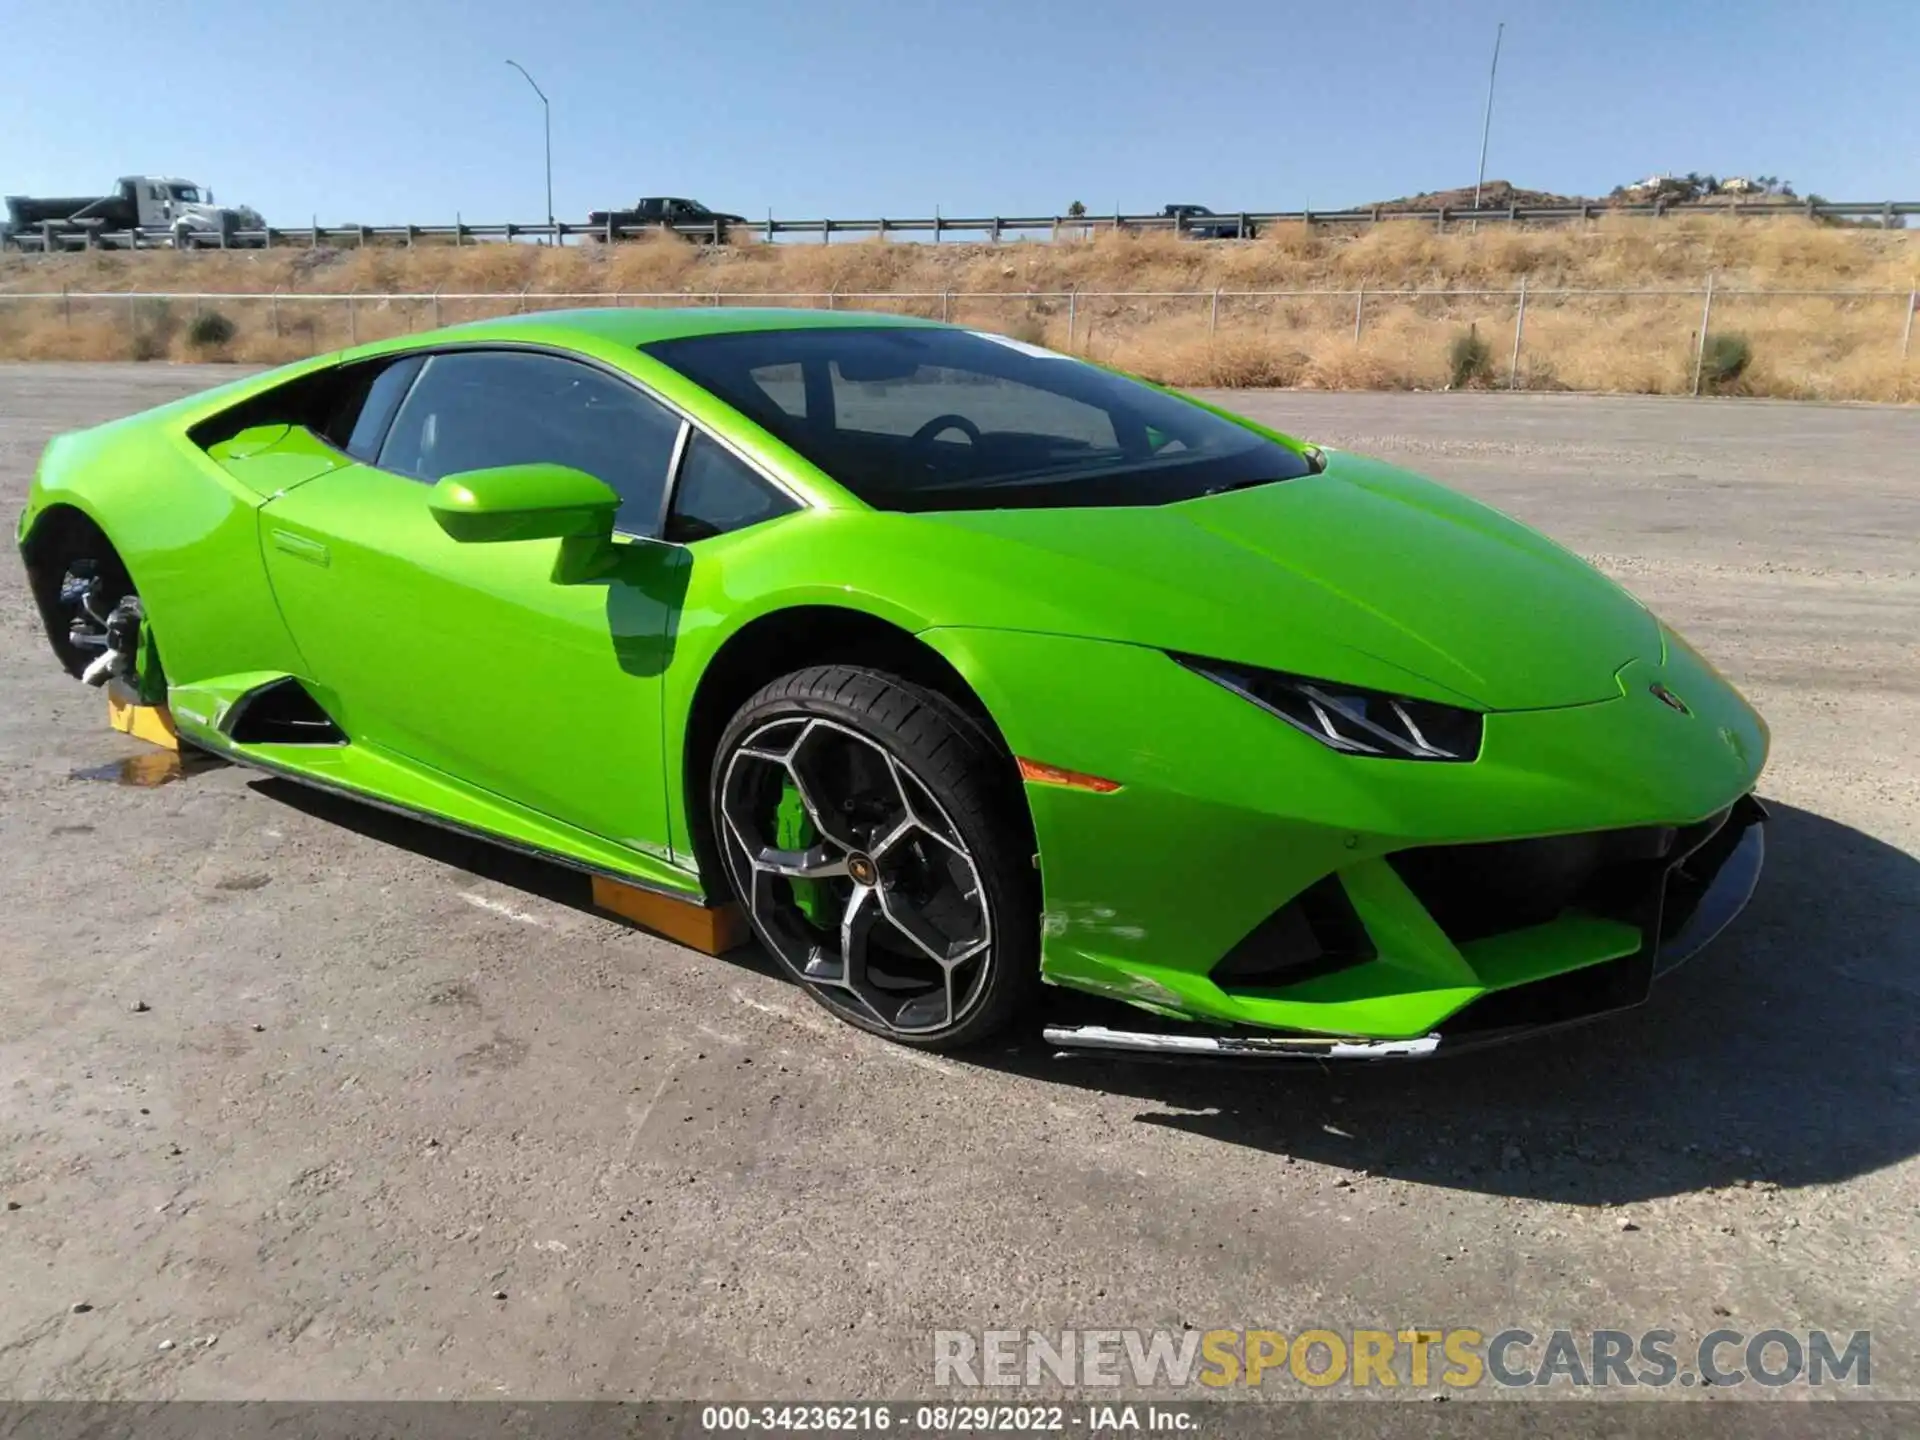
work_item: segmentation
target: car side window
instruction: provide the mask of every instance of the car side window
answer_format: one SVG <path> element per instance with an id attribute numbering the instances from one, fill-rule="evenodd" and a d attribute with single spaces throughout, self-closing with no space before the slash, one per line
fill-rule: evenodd
<path id="1" fill-rule="evenodd" d="M 371 463 L 410 381 L 423 364 L 423 356 L 407 355 L 396 358 L 384 357 L 311 372 L 253 396 L 195 426 L 189 434 L 205 449 L 250 427 L 271 424 L 303 425 L 320 439 L 363 463 Z"/>
<path id="2" fill-rule="evenodd" d="M 670 464 L 681 424 L 679 417 L 625 383 L 589 365 L 549 355 L 514 351 L 463 351 L 433 355 L 407 393 L 380 449 L 379 467 L 430 483 L 467 470 L 536 462 L 564 464 L 602 479 L 622 497 L 614 525 L 632 534 L 655 535 Z"/>
<path id="3" fill-rule="evenodd" d="M 373 463 L 398 408 L 423 362 L 420 357 L 407 357 L 376 369 L 369 378 L 349 387 L 339 406 L 338 419 L 329 423 L 328 436 L 339 437 L 342 429 L 346 429 L 343 447 L 349 455 L 363 463 Z"/>
<path id="4" fill-rule="evenodd" d="M 697 431 L 693 434 L 683 459 L 664 539 L 685 544 L 745 528 L 800 509 L 799 504 L 772 486 L 747 465 L 709 437 Z"/>

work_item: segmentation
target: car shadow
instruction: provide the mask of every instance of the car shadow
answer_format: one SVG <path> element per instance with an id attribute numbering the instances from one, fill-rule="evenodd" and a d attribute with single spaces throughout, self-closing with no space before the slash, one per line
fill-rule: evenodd
<path id="1" fill-rule="evenodd" d="M 1435 1186 L 1599 1206 L 1741 1184 L 1800 1186 L 1837 1181 L 1897 1163 L 1920 1151 L 1920 1050 L 1912 1043 L 1920 1015 L 1920 861 L 1868 835 L 1802 809 L 1770 802 L 1768 865 L 1749 907 L 1708 950 L 1657 984 L 1647 1005 L 1602 1022 L 1447 1059 L 1347 1065 L 1304 1062 L 1168 1064 L 1099 1057 L 1058 1058 L 1037 1039 L 990 1063 L 1028 1076 L 1152 1103 L 1135 1119 L 1227 1143 Z M 1054 1002 L 1072 1017 L 1074 1000 Z"/>
<path id="2" fill-rule="evenodd" d="M 655 542 L 636 540 L 619 548 L 617 569 L 606 577 L 606 624 L 618 664 L 628 674 L 648 678 L 662 677 L 671 664 L 678 639 L 685 598 L 694 562 L 691 554 Z"/>
<path id="3" fill-rule="evenodd" d="M 381 843 L 397 847 L 530 895 L 587 912 L 602 920 L 647 934 L 655 933 L 593 904 L 591 879 L 586 873 L 498 842 L 403 815 L 348 796 L 275 776 L 259 776 L 248 781 L 249 787 L 261 795 L 320 820 Z M 726 953 L 724 962 L 771 975 L 785 976 L 774 959 L 756 943 Z"/>
<path id="4" fill-rule="evenodd" d="M 1920 1023 L 1920 861 L 1852 827 L 1772 801 L 1767 869 L 1747 910 L 1701 955 L 1659 983 L 1647 1005 L 1610 1020 L 1448 1059 L 1339 1065 L 1304 1061 L 1202 1063 L 1056 1055 L 1037 1035 L 961 1058 L 987 1069 L 1144 1102 L 1136 1123 L 1177 1129 L 1209 1140 L 1439 1187 L 1590 1205 L 1610 1205 L 1738 1184 L 1828 1184 L 1920 1154 L 1920 1056 L 1911 1039 Z M 264 777 L 250 782 L 258 792 L 328 822 L 551 901 L 616 919 L 593 907 L 588 877 L 558 864 L 290 781 Z M 1046 995 L 1047 1020 L 1137 1024 L 1138 1011 L 1051 989 Z M 757 944 L 717 961 L 775 975 L 783 972 Z"/>

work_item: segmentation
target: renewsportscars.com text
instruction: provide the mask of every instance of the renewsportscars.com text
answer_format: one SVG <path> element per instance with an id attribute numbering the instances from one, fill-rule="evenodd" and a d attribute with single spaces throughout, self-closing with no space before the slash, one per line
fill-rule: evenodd
<path id="1" fill-rule="evenodd" d="M 1159 1330 L 935 1331 L 931 1350 L 936 1387 L 983 1388 L 1039 1387 L 1165 1389 L 1281 1386 L 1368 1388 L 1576 1387 L 1867 1387 L 1871 1382 L 1871 1332 L 1714 1331 L 1692 1342 L 1669 1330 L 1551 1330 L 1412 1327 L 1389 1329 L 1308 1329 L 1292 1334 L 1266 1329 Z"/>

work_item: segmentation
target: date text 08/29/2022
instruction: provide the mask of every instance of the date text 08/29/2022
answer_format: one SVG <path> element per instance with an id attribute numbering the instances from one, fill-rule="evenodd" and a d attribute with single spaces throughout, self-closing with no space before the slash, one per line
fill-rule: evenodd
<path id="1" fill-rule="evenodd" d="M 710 1433 L 864 1433 L 898 1431 L 909 1434 L 1044 1433 L 1083 1431 L 1186 1433 L 1200 1429 L 1202 1416 L 1198 1406 L 1153 1404 L 1036 1405 L 946 1403 L 916 1405 L 854 1402 L 834 1404 L 711 1405 L 701 1408 L 700 1429 Z"/>

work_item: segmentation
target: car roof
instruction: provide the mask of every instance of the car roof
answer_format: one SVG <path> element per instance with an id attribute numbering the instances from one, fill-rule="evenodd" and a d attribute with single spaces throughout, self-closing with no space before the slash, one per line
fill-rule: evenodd
<path id="1" fill-rule="evenodd" d="M 460 325 L 412 339 L 425 343 L 440 335 L 564 344 L 570 338 L 588 337 L 629 347 L 706 334 L 854 327 L 938 327 L 939 322 L 889 314 L 766 307 L 716 307 L 691 305 L 675 307 L 638 307 L 612 306 L 535 312 Z"/>

